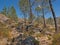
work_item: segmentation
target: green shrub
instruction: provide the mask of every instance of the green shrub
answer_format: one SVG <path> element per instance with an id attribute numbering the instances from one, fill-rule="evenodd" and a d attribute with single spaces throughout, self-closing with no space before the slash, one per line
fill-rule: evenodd
<path id="1" fill-rule="evenodd" d="M 35 40 L 33 40 L 34 44 L 35 45 L 39 45 L 39 41 Z"/>
<path id="2" fill-rule="evenodd" d="M 3 37 L 7 37 L 7 39 L 10 35 L 9 32 L 10 34 L 11 30 L 10 28 L 0 28 L 0 36 Z"/>
<path id="3" fill-rule="evenodd" d="M 53 37 L 53 40 L 52 45 L 60 45 L 60 33 L 57 33 L 59 34 L 55 34 Z"/>

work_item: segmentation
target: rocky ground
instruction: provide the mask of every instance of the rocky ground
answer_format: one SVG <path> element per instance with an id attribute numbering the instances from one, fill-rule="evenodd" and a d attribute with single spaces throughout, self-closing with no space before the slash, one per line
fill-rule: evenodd
<path id="1" fill-rule="evenodd" d="M 25 42 L 24 45 L 27 45 L 26 43 L 27 41 L 28 45 L 29 45 L 35 45 L 34 41 L 33 44 L 31 40 L 35 40 L 39 41 L 39 45 L 50 45 L 52 42 L 53 38 L 52 37 L 54 33 L 54 31 L 48 31 L 48 29 L 46 30 L 45 28 L 44 30 L 39 27 L 35 27 L 35 26 L 29 24 L 25 26 L 24 27 L 24 22 L 21 20 L 18 21 L 18 23 L 14 23 L 16 22 L 10 20 L 10 19 L 6 17 L 1 14 L 0 15 L 0 22 L 4 24 L 5 24 L 7 25 L 3 28 L 11 28 L 11 32 L 10 33 L 11 37 L 9 38 L 4 37 L 6 38 L 2 37 L 0 37 L 0 45 L 21 45 L 21 41 L 22 43 L 22 45 L 23 45 L 23 42 Z M 22 22 L 23 22 L 23 23 L 22 24 Z M 17 25 L 16 26 L 16 24 L 17 24 Z M 30 30 L 31 30 L 31 31 L 30 32 Z M 32 30 L 33 30 L 33 31 L 32 32 Z M 31 37 L 30 38 L 30 36 L 31 36 Z M 36 45 L 37 45 L 37 44 L 36 43 Z"/>

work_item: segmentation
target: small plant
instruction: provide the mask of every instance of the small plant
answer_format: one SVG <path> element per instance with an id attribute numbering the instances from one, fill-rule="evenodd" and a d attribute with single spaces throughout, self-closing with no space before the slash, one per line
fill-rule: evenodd
<path id="1" fill-rule="evenodd" d="M 11 29 L 9 28 L 0 28 L 0 36 L 4 38 L 4 37 L 8 37 L 6 38 L 10 37 L 10 35 Z"/>
<path id="2" fill-rule="evenodd" d="M 34 44 L 35 45 L 39 45 L 39 41 L 35 40 L 33 40 Z"/>
<path id="3" fill-rule="evenodd" d="M 48 40 L 51 40 L 51 36 L 48 36 Z"/>

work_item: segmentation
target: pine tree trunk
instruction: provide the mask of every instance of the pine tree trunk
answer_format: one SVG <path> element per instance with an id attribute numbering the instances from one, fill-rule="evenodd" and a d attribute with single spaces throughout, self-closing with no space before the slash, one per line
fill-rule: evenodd
<path id="1" fill-rule="evenodd" d="M 43 21 L 44 27 L 45 29 L 46 25 L 44 13 L 44 10 L 42 10 L 43 15 L 43 19 L 44 23 Z"/>
<path id="2" fill-rule="evenodd" d="M 31 24 L 32 22 L 32 13 L 31 4 L 30 0 L 29 0 L 29 5 L 30 11 L 30 15 L 29 18 Z"/>
<path id="3" fill-rule="evenodd" d="M 44 27 L 43 28 L 47 27 L 46 26 L 45 15 L 44 17 L 45 13 L 44 15 L 44 10 L 43 5 L 44 7 L 44 0 L 42 3 L 42 10 L 43 22 Z"/>
<path id="4" fill-rule="evenodd" d="M 55 13 L 52 6 L 51 0 L 49 0 L 49 3 L 50 7 L 53 17 L 55 25 L 55 32 L 57 32 L 57 23 Z"/>
<path id="5" fill-rule="evenodd" d="M 24 22 L 26 26 L 26 17 L 27 17 L 25 13 L 24 16 Z"/>

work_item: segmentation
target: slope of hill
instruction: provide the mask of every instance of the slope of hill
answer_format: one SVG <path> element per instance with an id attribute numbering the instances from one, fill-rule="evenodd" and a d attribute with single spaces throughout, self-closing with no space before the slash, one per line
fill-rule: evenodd
<path id="1" fill-rule="evenodd" d="M 15 22 L 14 21 L 9 19 L 9 18 L 2 14 L 0 14 L 0 43 L 1 41 L 0 45 L 5 45 L 7 42 L 7 40 L 12 38 L 18 36 L 18 34 L 16 30 L 14 30 L 15 27 L 12 28 L 12 26 L 15 26 Z M 4 43 L 4 41 L 5 41 L 5 42 Z"/>
<path id="2" fill-rule="evenodd" d="M 14 20 L 12 20 L 6 16 L 2 14 L 0 14 L 0 45 L 8 45 L 8 44 L 17 45 L 17 43 L 19 44 L 19 42 L 21 42 L 22 39 L 23 42 L 27 42 L 26 38 L 28 38 L 29 40 L 28 41 L 29 41 L 29 43 L 31 43 L 30 40 L 29 36 L 31 36 L 34 37 L 37 41 L 39 41 L 39 44 L 41 44 L 41 45 L 48 45 L 48 44 L 52 43 L 52 40 L 53 38 L 52 37 L 54 33 L 54 25 L 53 26 L 49 24 L 47 26 L 46 28 L 43 28 L 43 26 L 40 26 L 44 24 L 39 25 L 35 26 L 35 22 L 33 24 L 29 24 L 28 21 L 26 22 L 26 26 L 24 21 L 24 19 L 18 18 L 18 22 L 16 22 Z M 60 18 L 57 18 L 57 21 L 59 21 Z M 18 42 L 16 43 L 16 42 Z M 46 20 L 47 21 L 47 20 Z M 59 23 L 58 23 L 59 24 Z M 33 40 L 33 39 L 32 39 Z M 34 42 L 33 43 L 34 43 Z M 25 44 L 26 44 L 26 43 Z"/>

